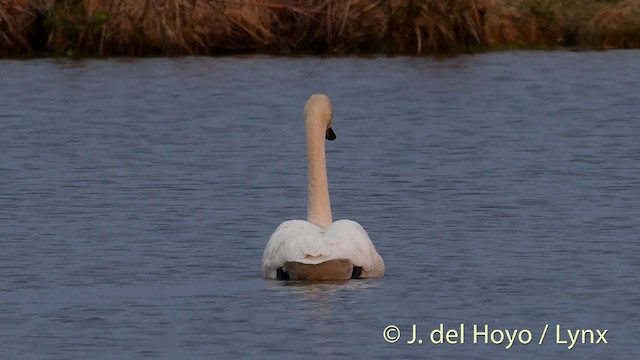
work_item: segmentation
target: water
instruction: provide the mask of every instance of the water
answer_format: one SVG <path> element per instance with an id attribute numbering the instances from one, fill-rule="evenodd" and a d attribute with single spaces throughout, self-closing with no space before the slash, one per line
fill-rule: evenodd
<path id="1" fill-rule="evenodd" d="M 412 58 L 214 58 L 2 61 L 0 66 L 0 359 L 245 358 L 497 358 L 636 359 L 640 353 L 640 137 L 639 106 L 640 51 L 599 53 L 551 52 L 497 53 L 441 60 Z M 261 254 L 271 232 L 284 220 L 305 217 L 306 171 L 302 106 L 312 92 L 326 92 L 334 98 L 336 141 L 328 144 L 328 167 L 334 219 L 351 218 L 366 228 L 388 266 L 385 279 L 321 285 L 261 280 Z M 491 329 L 530 330 L 532 343 L 524 344 L 473 344 L 473 324 Z M 607 329 L 606 344 L 557 344 L 556 325 L 561 326 L 561 342 L 569 339 L 565 329 Z M 428 334 L 442 322 L 447 329 L 465 325 L 465 344 L 432 345 Z M 387 344 L 381 333 L 389 325 L 399 326 L 401 339 Z M 408 345 L 414 323 L 424 344 Z M 545 324 L 551 325 L 542 345 L 537 345 Z"/>

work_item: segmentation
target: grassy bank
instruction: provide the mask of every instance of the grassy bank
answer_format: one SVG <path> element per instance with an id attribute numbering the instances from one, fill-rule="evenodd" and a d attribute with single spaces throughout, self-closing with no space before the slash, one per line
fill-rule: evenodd
<path id="1" fill-rule="evenodd" d="M 219 54 L 239 52 L 286 53 L 295 52 L 328 53 L 338 54 L 358 53 L 424 54 L 460 52 L 508 48 L 545 48 L 565 46 L 585 48 L 640 48 L 640 0 L 341 0 L 32 0 L 0 0 L 0 55 L 11 56 L 53 55 L 58 56 L 169 55 Z"/>

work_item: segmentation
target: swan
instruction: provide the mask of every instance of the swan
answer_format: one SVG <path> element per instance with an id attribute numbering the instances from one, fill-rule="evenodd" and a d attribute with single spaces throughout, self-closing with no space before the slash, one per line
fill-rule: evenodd
<path id="1" fill-rule="evenodd" d="M 376 278 L 384 276 L 385 269 L 384 262 L 363 227 L 355 221 L 345 220 L 332 221 L 325 156 L 325 140 L 336 140 L 336 135 L 332 128 L 333 112 L 330 98 L 323 94 L 313 94 L 305 104 L 304 111 L 307 148 L 308 185 L 307 220 L 288 220 L 279 225 L 270 238 L 263 253 L 262 268 L 264 278 L 283 280 L 287 279 L 298 280 L 344 280 L 360 278 Z"/>

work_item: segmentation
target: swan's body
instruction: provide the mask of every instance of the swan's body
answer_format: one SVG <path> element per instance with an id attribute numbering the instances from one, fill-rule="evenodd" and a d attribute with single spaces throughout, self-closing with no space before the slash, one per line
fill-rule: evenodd
<path id="1" fill-rule="evenodd" d="M 330 99 L 323 94 L 312 95 L 305 106 L 305 125 L 307 136 L 308 178 L 308 198 L 307 221 L 299 220 L 289 220 L 281 224 L 271 236 L 263 255 L 263 277 L 274 279 L 321 280 L 344 280 L 354 278 L 366 278 L 383 277 L 385 269 L 383 260 L 377 252 L 366 231 L 356 222 L 349 220 L 332 221 L 326 167 L 324 139 L 332 140 L 336 138 L 331 127 L 333 114 Z"/>

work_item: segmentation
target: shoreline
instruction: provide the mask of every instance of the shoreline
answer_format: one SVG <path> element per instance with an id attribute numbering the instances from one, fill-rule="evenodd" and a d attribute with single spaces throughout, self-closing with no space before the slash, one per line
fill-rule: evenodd
<path id="1" fill-rule="evenodd" d="M 122 0 L 0 0 L 0 58 L 84 57 L 144 57 L 214 55 L 329 56 L 352 55 L 358 56 L 403 55 L 443 56 L 501 51 L 534 50 L 599 50 L 640 48 L 640 0 L 344 0 L 301 0 L 295 1 L 273 0 L 149 0 L 141 3 Z"/>

